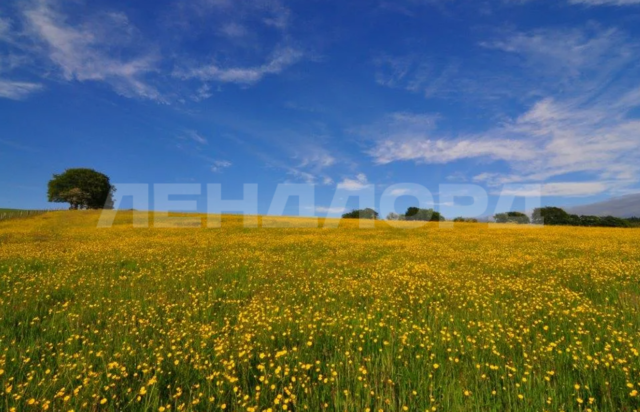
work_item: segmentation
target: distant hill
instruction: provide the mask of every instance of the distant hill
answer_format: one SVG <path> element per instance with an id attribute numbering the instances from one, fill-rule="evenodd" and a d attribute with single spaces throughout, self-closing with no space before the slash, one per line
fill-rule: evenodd
<path id="1" fill-rule="evenodd" d="M 605 201 L 565 209 L 571 214 L 601 216 L 612 216 L 626 218 L 636 216 L 640 217 L 640 193 L 638 193 L 610 199 Z"/>

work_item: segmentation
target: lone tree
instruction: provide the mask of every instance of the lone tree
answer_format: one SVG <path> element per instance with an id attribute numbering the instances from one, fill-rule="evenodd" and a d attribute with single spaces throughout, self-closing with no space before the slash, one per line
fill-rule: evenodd
<path id="1" fill-rule="evenodd" d="M 89 195 L 77 187 L 61 193 L 60 194 L 60 198 L 66 202 L 70 204 L 70 209 L 87 208 L 89 200 Z"/>
<path id="2" fill-rule="evenodd" d="M 48 182 L 48 202 L 61 202 L 70 204 L 70 210 L 85 209 L 113 209 L 113 200 L 112 196 L 115 191 L 115 187 L 110 183 L 109 177 L 92 169 L 78 168 L 73 169 L 67 169 L 63 174 L 54 174 L 52 179 Z"/>

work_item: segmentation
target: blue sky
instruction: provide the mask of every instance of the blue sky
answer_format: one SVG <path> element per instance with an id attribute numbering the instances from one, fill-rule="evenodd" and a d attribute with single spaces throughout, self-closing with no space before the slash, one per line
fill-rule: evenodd
<path id="1" fill-rule="evenodd" d="M 379 194 L 391 184 L 418 183 L 433 191 L 437 207 L 439 184 L 478 184 L 492 194 L 487 213 L 494 212 L 498 193 L 508 184 L 512 194 L 527 195 L 525 184 L 543 184 L 543 205 L 573 206 L 637 192 L 640 167 L 640 0 L 522 0 L 480 1 L 434 0 L 362 1 L 268 0 L 259 2 L 239 0 L 144 1 L 22 0 L 0 4 L 0 207 L 38 208 L 56 206 L 46 203 L 46 184 L 51 175 L 72 167 L 91 167 L 108 174 L 115 183 L 223 183 L 223 196 L 239 197 L 243 183 L 259 183 L 260 213 L 265 213 L 278 183 L 314 183 L 319 216 L 326 213 L 337 186 L 354 189 L 372 183 Z M 403 197 L 398 203 L 399 210 L 416 201 Z"/>

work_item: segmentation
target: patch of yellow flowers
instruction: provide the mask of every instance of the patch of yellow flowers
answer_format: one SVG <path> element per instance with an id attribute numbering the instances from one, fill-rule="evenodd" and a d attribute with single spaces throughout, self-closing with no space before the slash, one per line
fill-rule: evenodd
<path id="1" fill-rule="evenodd" d="M 435 411 L 440 410 L 599 411 L 640 410 L 640 230 L 564 227 L 518 230 L 463 223 L 444 229 L 433 223 L 421 228 L 397 229 L 378 221 L 375 229 L 358 229 L 358 221 L 343 221 L 338 229 L 296 227 L 296 219 L 280 218 L 280 228 L 243 229 L 241 217 L 225 216 L 221 228 L 132 228 L 131 215 L 120 211 L 113 227 L 96 229 L 99 212 L 54 212 L 28 219 L 0 222 L 0 411 L 142 411 Z"/>

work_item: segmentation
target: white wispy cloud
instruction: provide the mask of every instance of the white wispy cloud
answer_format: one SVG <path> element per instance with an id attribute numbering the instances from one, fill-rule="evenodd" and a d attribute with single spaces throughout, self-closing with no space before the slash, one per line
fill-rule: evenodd
<path id="1" fill-rule="evenodd" d="M 294 144 L 290 141 L 284 141 L 280 142 L 278 139 L 270 140 L 272 142 L 277 141 L 281 146 L 278 151 L 286 152 L 290 153 L 290 157 L 283 161 L 273 159 L 269 159 L 268 164 L 285 170 L 288 176 L 292 176 L 294 181 L 302 181 L 307 184 L 312 184 L 329 185 L 333 184 L 333 180 L 328 174 L 328 169 L 335 165 L 337 160 L 334 156 L 319 143 L 314 143 L 298 136 L 296 144 Z"/>
<path id="2" fill-rule="evenodd" d="M 394 189 L 389 192 L 389 195 L 394 196 L 401 196 L 410 194 L 413 192 L 409 189 L 403 188 L 397 188 L 399 189 Z"/>
<path id="3" fill-rule="evenodd" d="M 441 116 L 438 114 L 430 113 L 393 112 L 387 115 L 379 121 L 373 124 L 351 129 L 352 132 L 367 137 L 376 139 L 382 136 L 399 132 L 404 135 L 412 135 L 418 133 L 422 133 L 435 130 L 437 123 Z"/>
<path id="4" fill-rule="evenodd" d="M 259 66 L 247 67 L 223 67 L 217 64 L 213 64 L 194 66 L 186 68 L 181 68 L 174 71 L 174 76 L 183 79 L 198 79 L 204 81 L 215 81 L 227 83 L 252 84 L 261 80 L 264 76 L 274 74 L 280 73 L 290 66 L 302 60 L 303 54 L 300 50 L 289 47 L 284 47 L 276 49 L 267 61 Z"/>
<path id="5" fill-rule="evenodd" d="M 429 134 L 407 135 L 400 132 L 405 137 L 398 139 L 398 134 L 393 134 L 378 143 L 369 153 L 379 165 L 401 160 L 414 160 L 420 162 L 435 164 L 442 164 L 463 159 L 485 157 L 494 160 L 523 161 L 530 160 L 535 157 L 532 145 L 525 141 L 475 136 L 454 139 L 444 138 L 431 138 Z"/>
<path id="6" fill-rule="evenodd" d="M 328 176 L 324 176 L 322 179 L 322 184 L 325 185 L 332 185 L 334 182 L 332 178 Z"/>
<path id="7" fill-rule="evenodd" d="M 0 144 L 16 149 L 29 152 L 34 152 L 39 151 L 31 146 L 27 146 L 23 144 L 16 142 L 12 140 L 4 139 L 0 138 Z"/>
<path id="8" fill-rule="evenodd" d="M 459 138 L 439 137 L 435 127 L 439 116 L 431 114 L 399 113 L 392 113 L 373 125 L 359 129 L 359 133 L 375 141 L 374 147 L 368 152 L 377 164 L 386 164 L 397 161 L 405 161 L 410 160 L 427 163 L 446 163 L 457 160 L 485 156 L 494 159 L 519 160 L 526 160 L 532 156 L 527 142 L 511 140 L 506 138 L 498 139 L 488 137 L 470 136 Z"/>
<path id="9" fill-rule="evenodd" d="M 569 197 L 579 197 L 590 196 L 602 193 L 609 189 L 609 185 L 605 182 L 570 182 L 548 183 L 540 185 L 510 185 L 499 193 L 503 195 L 523 197 L 556 196 Z"/>
<path id="10" fill-rule="evenodd" d="M 361 190 L 365 188 L 369 185 L 366 175 L 362 173 L 358 173 L 355 179 L 347 178 L 343 178 L 342 182 L 338 183 L 337 188 L 349 191 L 357 191 Z"/>
<path id="11" fill-rule="evenodd" d="M 194 130 L 186 130 L 183 134 L 178 137 L 181 139 L 187 139 L 199 144 L 207 144 L 208 140 L 198 132 Z"/>
<path id="12" fill-rule="evenodd" d="M 414 56 L 403 56 L 397 57 L 386 55 L 382 56 L 378 57 L 373 61 L 376 67 L 375 79 L 377 84 L 388 87 L 404 87 L 411 73 L 414 69 Z"/>
<path id="13" fill-rule="evenodd" d="M 566 0 L 566 3 L 573 5 L 590 7 L 601 6 L 632 6 L 640 4 L 640 0 Z M 533 2 L 536 0 L 504 0 L 504 2 L 509 3 L 515 5 L 520 5 Z"/>
<path id="14" fill-rule="evenodd" d="M 312 130 L 306 130 L 293 132 L 289 130 L 266 133 L 264 129 L 257 132 L 271 144 L 277 144 L 278 148 L 277 153 L 287 154 L 288 158 L 283 161 L 276 162 L 275 165 L 286 170 L 289 175 L 308 184 L 331 185 L 334 179 L 329 174 L 339 162 L 345 160 L 335 153 L 334 147 L 328 150 L 326 144 L 328 137 Z"/>
<path id="15" fill-rule="evenodd" d="M 426 98 L 444 96 L 457 89 L 458 85 L 454 85 L 454 81 L 459 70 L 459 65 L 453 61 L 439 67 L 424 56 L 412 54 L 399 56 L 384 55 L 375 59 L 374 63 L 376 67 L 375 79 L 377 84 L 388 87 L 403 89 L 415 93 L 422 93 Z M 457 78 L 456 82 L 461 81 Z"/>
<path id="16" fill-rule="evenodd" d="M 298 180 L 301 180 L 308 184 L 332 185 L 334 182 L 332 178 L 329 175 L 322 171 L 323 167 L 319 166 L 312 166 L 309 170 L 309 164 L 303 164 L 293 167 L 285 166 L 288 174 L 294 177 Z M 307 170 L 303 169 L 307 166 Z"/>
<path id="17" fill-rule="evenodd" d="M 248 35 L 248 29 L 243 25 L 235 22 L 231 22 L 223 25 L 220 29 L 220 33 L 227 37 L 232 38 L 240 38 L 244 37 Z"/>
<path id="18" fill-rule="evenodd" d="M 6 98 L 14 100 L 20 100 L 24 99 L 33 93 L 37 92 L 43 89 L 43 85 L 38 83 L 14 81 L 7 80 L 0 78 L 0 98 Z"/>
<path id="19" fill-rule="evenodd" d="M 283 168 L 286 169 L 288 175 L 294 176 L 295 180 L 302 181 L 307 184 L 314 185 L 318 184 L 325 185 L 329 185 L 333 184 L 333 180 L 330 176 L 326 175 L 313 173 L 305 171 L 295 167 L 289 167 L 283 164 Z"/>
<path id="20" fill-rule="evenodd" d="M 281 2 L 276 0 L 270 0 L 272 1 L 260 2 L 250 1 L 250 3 L 260 6 L 266 13 L 262 19 L 263 23 L 267 25 L 283 31 L 287 29 L 291 22 L 291 10 Z"/>
<path id="21" fill-rule="evenodd" d="M 27 63 L 27 57 L 13 52 L 9 49 L 4 49 L 0 55 L 0 98 L 5 98 L 15 100 L 22 100 L 34 93 L 40 91 L 45 87 L 42 84 L 31 81 L 18 80 L 7 78 L 7 76 L 12 77 L 8 74 Z M 12 48 L 15 41 L 13 31 L 13 21 L 0 15 L 0 45 L 4 44 Z"/>
<path id="22" fill-rule="evenodd" d="M 63 76 L 66 80 L 89 81 L 102 81 L 110 84 L 117 93 L 127 97 L 136 97 L 160 101 L 164 99 L 156 88 L 145 81 L 145 75 L 156 71 L 158 57 L 154 54 L 140 54 L 140 45 L 136 42 L 135 29 L 123 13 L 104 13 L 92 18 L 86 18 L 77 23 L 71 23 L 66 15 L 61 10 L 61 4 L 56 1 L 37 0 L 24 5 L 25 29 L 31 38 L 39 42 L 43 54 L 61 70 Z M 122 55 L 132 55 L 126 58 Z"/>
<path id="23" fill-rule="evenodd" d="M 0 73 L 7 73 L 17 69 L 21 67 L 27 66 L 30 62 L 29 57 L 23 54 L 16 53 L 12 52 L 7 52 L 0 55 Z"/>
<path id="24" fill-rule="evenodd" d="M 640 95 L 635 91 L 631 91 L 619 99 L 585 107 L 576 107 L 572 104 L 545 99 L 537 103 L 527 112 L 515 120 L 486 132 L 460 137 L 440 136 L 438 132 L 428 129 L 421 132 L 398 125 L 386 129 L 382 128 L 370 153 L 376 163 L 381 164 L 407 160 L 433 164 L 447 163 L 463 159 L 480 158 L 506 161 L 510 166 L 511 172 L 500 174 L 484 172 L 475 176 L 474 181 L 503 184 L 521 181 L 544 181 L 551 178 L 578 172 L 596 175 L 603 179 L 614 180 L 632 183 L 636 181 L 639 171 L 640 150 L 637 139 L 640 134 L 640 121 L 626 118 L 626 113 L 640 103 Z"/>
<path id="25" fill-rule="evenodd" d="M 318 177 L 314 174 L 301 170 L 297 168 L 284 165 L 283 168 L 286 168 L 287 174 L 293 176 L 297 180 L 301 180 L 308 184 L 316 184 Z"/>
<path id="26" fill-rule="evenodd" d="M 621 189 L 626 185 L 637 184 L 640 171 L 640 121 L 631 114 L 640 104 L 640 88 L 627 80 L 626 71 L 638 65 L 637 45 L 617 30 L 591 27 L 583 31 L 549 30 L 511 35 L 508 39 L 483 44 L 484 46 L 521 56 L 529 81 L 542 73 L 546 76 L 547 96 L 539 99 L 524 113 L 484 132 L 453 135 L 440 132 L 436 123 L 438 117 L 431 114 L 404 115 L 409 119 L 425 119 L 422 123 L 414 121 L 397 121 L 397 114 L 392 114 L 371 126 L 359 130 L 360 134 L 373 139 L 373 144 L 368 152 L 379 165 L 399 161 L 411 161 L 435 164 L 473 158 L 504 161 L 510 167 L 506 173 L 482 172 L 477 174 L 473 180 L 494 185 L 519 182 L 542 182 L 574 173 L 582 173 L 585 178 L 595 178 L 599 182 L 588 185 L 576 185 L 572 183 L 547 187 L 547 193 L 599 193 L 605 182 L 609 188 Z M 554 96 L 553 90 L 563 89 L 562 95 Z M 544 82 L 533 82 L 538 87 Z"/>
<path id="27" fill-rule="evenodd" d="M 293 158 L 299 158 L 300 162 L 299 167 L 309 167 L 315 170 L 321 170 L 328 167 L 333 166 L 336 162 L 336 158 L 327 151 L 320 147 L 315 147 L 307 152 L 308 147 L 303 147 L 303 152 L 298 154 Z"/>
<path id="28" fill-rule="evenodd" d="M 191 56 L 181 56 L 172 73 L 173 77 L 185 80 L 195 79 L 202 81 L 251 85 L 270 75 L 276 75 L 302 60 L 305 54 L 300 47 L 294 46 L 288 31 L 292 18 L 291 10 L 280 0 L 253 1 L 249 0 L 194 0 L 178 7 L 182 10 L 187 9 L 189 18 L 182 26 L 190 27 L 198 23 L 197 30 L 206 33 L 212 27 L 217 27 L 210 35 L 223 37 L 228 41 L 221 47 L 217 47 L 210 52 L 213 57 L 206 59 L 196 59 Z M 267 54 L 261 51 L 269 51 Z"/>
<path id="29" fill-rule="evenodd" d="M 385 54 L 374 59 L 375 73 L 375 80 L 378 85 L 394 89 L 403 90 L 417 95 L 421 95 L 427 99 L 442 99 L 454 101 L 458 104 L 471 107 L 480 104 L 486 109 L 496 106 L 503 107 L 502 103 L 508 99 L 515 99 L 521 97 L 517 82 L 508 71 L 500 70 L 495 59 L 486 60 L 484 55 L 469 54 L 451 55 L 443 60 L 442 56 L 413 53 L 395 55 Z"/>
<path id="30" fill-rule="evenodd" d="M 232 166 L 232 163 L 228 161 L 222 160 L 216 160 L 218 161 L 214 161 L 211 167 L 211 171 L 214 172 L 220 172 L 223 170 Z"/>
<path id="31" fill-rule="evenodd" d="M 213 94 L 211 90 L 211 86 L 209 84 L 205 83 L 201 85 L 191 97 L 192 101 L 199 102 L 205 100 L 211 97 Z"/>
<path id="32" fill-rule="evenodd" d="M 528 76 L 536 78 L 536 82 L 543 82 L 536 87 L 547 87 L 551 93 L 560 86 L 571 91 L 586 93 L 608 81 L 629 62 L 637 58 L 638 46 L 635 42 L 629 40 L 625 34 L 615 28 L 603 29 L 594 24 L 586 28 L 552 28 L 540 29 L 529 32 L 512 32 L 505 34 L 506 38 L 479 43 L 484 47 L 509 53 L 519 57 L 523 68 Z"/>
<path id="33" fill-rule="evenodd" d="M 7 80 L 6 72 L 19 67 L 41 75 L 43 81 L 53 79 L 71 82 L 100 82 L 108 85 L 118 94 L 125 97 L 152 100 L 161 103 L 182 102 L 186 100 L 200 101 L 211 97 L 211 82 L 251 85 L 270 75 L 277 75 L 303 59 L 306 53 L 298 45 L 294 46 L 288 31 L 293 14 L 280 0 L 254 1 L 200 0 L 167 7 L 178 24 L 167 23 L 163 30 L 180 29 L 174 34 L 172 43 L 150 37 L 132 23 L 126 14 L 113 9 L 95 8 L 91 2 L 80 0 L 70 3 L 63 0 L 26 0 L 15 5 L 16 18 L 0 17 L 0 42 L 7 46 L 0 54 L 0 69 L 4 90 L 2 97 L 24 98 L 39 82 L 24 78 Z M 216 56 L 205 61 L 183 46 L 183 41 L 193 41 L 193 36 L 224 37 L 215 41 L 216 47 L 210 51 L 198 50 L 200 56 Z M 194 85 L 193 79 L 202 81 L 201 85 Z M 274 35 L 263 36 L 264 29 Z"/>
<path id="34" fill-rule="evenodd" d="M 314 209 L 319 213 L 334 214 L 340 214 L 344 213 L 348 210 L 347 209 L 343 207 L 328 207 L 318 206 Z"/>
<path id="35" fill-rule="evenodd" d="M 213 19 L 220 18 L 227 23 L 240 24 L 243 22 L 249 22 L 253 25 L 259 24 L 283 31 L 287 29 L 291 21 L 291 11 L 281 0 L 267 0 L 258 2 L 253 0 L 193 0 L 195 1 L 185 2 L 187 8 L 191 9 L 196 16 L 207 21 Z M 180 3 L 180 8 L 184 9 L 185 5 Z"/>
<path id="36" fill-rule="evenodd" d="M 581 4 L 591 6 L 609 5 L 614 6 L 623 6 L 636 5 L 640 4 L 640 0 L 569 0 L 569 4 Z"/>
<path id="37" fill-rule="evenodd" d="M 349 164 L 349 160 L 334 147 L 329 147 L 330 137 L 322 125 L 307 125 L 292 129 L 286 129 L 249 118 L 243 118 L 232 125 L 236 132 L 244 136 L 241 143 L 247 151 L 257 158 L 262 160 L 267 167 L 280 169 L 287 174 L 286 182 L 328 185 L 333 184 L 332 169 L 340 165 Z M 271 150 L 264 150 L 267 146 Z"/>
<path id="38" fill-rule="evenodd" d="M 0 40 L 7 38 L 9 36 L 11 27 L 11 20 L 7 18 L 0 16 Z"/>

